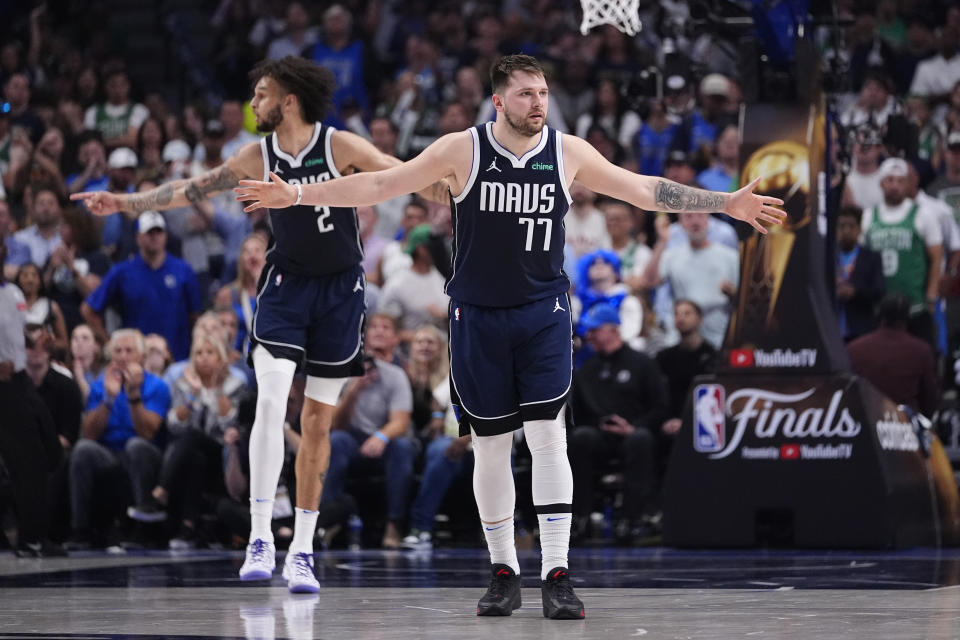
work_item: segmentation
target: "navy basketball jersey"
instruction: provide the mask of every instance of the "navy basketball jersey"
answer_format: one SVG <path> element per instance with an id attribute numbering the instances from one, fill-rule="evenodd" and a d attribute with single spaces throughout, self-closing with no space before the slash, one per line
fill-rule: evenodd
<path id="1" fill-rule="evenodd" d="M 275 241 L 265 256 L 268 263 L 277 265 L 281 270 L 307 276 L 327 275 L 342 272 L 359 264 L 363 257 L 356 213 L 354 208 L 299 205 L 269 213 Z M 314 134 L 307 146 L 295 157 L 284 152 L 278 145 L 276 132 L 260 140 L 264 166 L 264 180 L 269 181 L 268 171 L 272 171 L 289 184 L 311 184 L 340 177 L 331 152 L 331 138 L 335 128 L 315 123 Z"/>
<path id="2" fill-rule="evenodd" d="M 454 239 L 453 273 L 446 290 L 453 299 L 480 306 L 495 307 L 513 307 L 566 293 L 571 285 L 562 268 L 564 258 L 565 230 L 562 222 L 571 202 L 563 167 L 561 132 L 543 127 L 538 145 L 519 158 L 499 144 L 493 136 L 492 122 L 469 129 L 473 139 L 473 164 L 466 186 L 459 195 L 451 198 Z"/>

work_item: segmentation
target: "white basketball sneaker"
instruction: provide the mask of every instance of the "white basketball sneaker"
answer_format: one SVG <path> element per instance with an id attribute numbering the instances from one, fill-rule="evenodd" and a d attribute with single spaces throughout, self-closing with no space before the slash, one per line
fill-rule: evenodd
<path id="1" fill-rule="evenodd" d="M 261 580 L 270 580 L 275 567 L 275 545 L 258 538 L 247 544 L 245 561 L 239 572 L 240 579 L 244 581 Z"/>
<path id="2" fill-rule="evenodd" d="M 301 552 L 294 553 L 288 552 L 286 558 L 282 575 L 287 582 L 290 593 L 319 593 L 319 583 L 315 575 L 312 554 Z"/>

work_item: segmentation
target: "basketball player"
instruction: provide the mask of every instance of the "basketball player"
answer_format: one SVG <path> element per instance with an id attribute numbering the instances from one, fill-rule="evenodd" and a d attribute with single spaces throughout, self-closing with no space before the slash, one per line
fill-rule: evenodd
<path id="1" fill-rule="evenodd" d="M 442 137 L 412 160 L 391 169 L 316 185 L 286 184 L 280 176 L 270 175 L 271 181 L 241 181 L 237 199 L 252 202 L 248 207 L 285 207 L 297 202 L 333 206 L 370 205 L 446 178 L 450 188 L 455 240 L 454 269 L 446 289 L 451 298 L 449 323 L 452 397 L 462 414 L 461 430 L 471 433 L 475 452 L 474 491 L 493 566 L 490 587 L 478 603 L 477 615 L 509 616 L 520 604 L 520 581 L 513 526 L 515 494 L 510 462 L 512 431 L 522 426 L 533 457 L 533 500 L 538 513 L 542 551 L 541 579 L 543 612 L 547 618 L 580 619 L 586 614 L 571 585 L 567 567 L 573 486 L 566 450 L 563 408 L 571 383 L 572 357 L 569 281 L 562 271 L 564 236 L 562 220 L 570 204 L 569 186 L 575 179 L 591 189 L 647 210 L 725 212 L 765 232 L 762 222 L 779 224 L 784 214 L 773 207 L 782 201 L 752 193 L 755 182 L 732 194 L 698 190 L 662 179 L 635 174 L 611 164 L 584 140 L 545 127 L 549 94 L 543 71 L 536 58 L 512 54 L 495 63 L 491 73 L 496 121 Z"/>
<path id="2" fill-rule="evenodd" d="M 362 252 L 354 208 L 332 207 L 292 202 L 288 213 L 270 216 L 274 237 L 258 287 L 257 308 L 252 322 L 251 353 L 258 384 L 256 415 L 250 439 L 252 533 L 240 575 L 241 580 L 270 580 L 275 566 L 275 550 L 271 526 L 274 498 L 284 455 L 283 427 L 288 393 L 297 366 L 305 363 L 307 378 L 301 421 L 303 440 L 296 459 L 297 492 L 294 537 L 282 572 L 291 592 L 318 592 L 312 557 L 318 506 L 329 461 L 329 432 L 334 408 L 347 376 L 362 375 L 365 280 L 361 266 Z M 305 59 L 289 57 L 261 62 L 250 73 L 255 89 L 251 104 L 259 130 L 273 134 L 242 147 L 219 168 L 191 179 L 168 183 L 147 192 L 126 195 L 91 191 L 72 195 L 97 215 L 184 207 L 236 186 L 241 178 L 266 178 L 268 171 L 283 176 L 293 184 L 310 184 L 338 178 L 356 169 L 375 172 L 401 163 L 382 153 L 361 137 L 320 124 L 334 92 L 333 74 Z M 440 200 L 447 197 L 445 185 Z"/>

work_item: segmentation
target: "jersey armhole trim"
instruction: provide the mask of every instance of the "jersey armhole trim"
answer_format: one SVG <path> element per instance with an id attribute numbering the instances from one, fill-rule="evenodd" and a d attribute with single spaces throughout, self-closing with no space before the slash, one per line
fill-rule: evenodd
<path id="1" fill-rule="evenodd" d="M 336 178 L 342 177 L 342 175 L 337 168 L 332 151 L 332 135 L 336 130 L 333 126 L 327 127 L 325 136 L 324 149 L 326 158 L 331 175 Z"/>
<path id="2" fill-rule="evenodd" d="M 267 148 L 267 139 L 276 134 L 272 134 L 269 136 L 265 136 L 260 139 L 260 143 L 263 165 L 263 182 L 270 182 L 269 174 L 270 170 L 268 149 Z"/>
<path id="3" fill-rule="evenodd" d="M 572 203 L 572 198 L 569 189 L 565 174 L 564 156 L 562 142 L 563 133 L 560 131 L 556 131 L 556 139 L 557 157 L 558 173 L 560 184 L 568 205 Z"/>
<path id="4" fill-rule="evenodd" d="M 480 149 L 478 133 L 475 127 L 469 129 L 472 139 L 472 162 L 470 174 L 467 182 L 462 191 L 457 196 L 453 196 L 453 201 L 458 204 L 466 198 L 473 186 L 479 170 Z"/>

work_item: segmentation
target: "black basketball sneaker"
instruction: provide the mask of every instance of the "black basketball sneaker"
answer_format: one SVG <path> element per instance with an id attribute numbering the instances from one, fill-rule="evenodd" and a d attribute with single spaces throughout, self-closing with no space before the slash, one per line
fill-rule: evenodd
<path id="1" fill-rule="evenodd" d="M 556 567 L 548 572 L 546 580 L 542 581 L 542 593 L 543 613 L 546 618 L 555 619 L 585 619 L 585 611 L 582 601 L 575 595 L 566 567 Z"/>
<path id="2" fill-rule="evenodd" d="M 521 606 L 521 578 L 510 567 L 504 564 L 493 564 L 492 569 L 492 578 L 487 591 L 477 604 L 477 616 L 510 616 L 512 612 Z"/>

